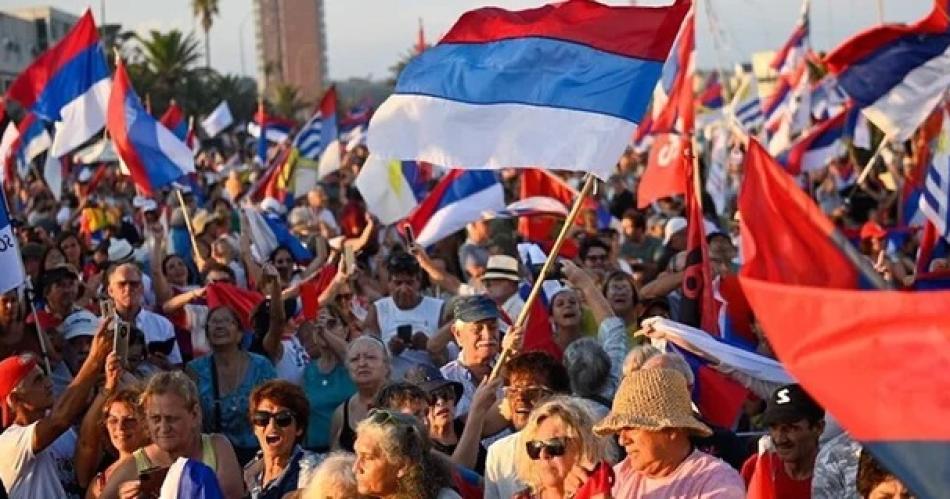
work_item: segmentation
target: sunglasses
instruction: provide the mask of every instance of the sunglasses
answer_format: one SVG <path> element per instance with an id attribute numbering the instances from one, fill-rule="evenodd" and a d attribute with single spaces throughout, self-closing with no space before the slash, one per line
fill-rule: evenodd
<path id="1" fill-rule="evenodd" d="M 272 418 L 276 426 L 280 428 L 285 428 L 291 425 L 295 420 L 294 414 L 288 410 L 284 410 L 276 413 L 273 413 L 265 411 L 255 411 L 251 418 L 253 424 L 258 427 L 266 427 Z"/>
<path id="2" fill-rule="evenodd" d="M 441 399 L 442 400 L 450 402 L 456 402 L 456 393 L 452 386 L 445 386 L 431 392 L 429 397 L 432 404 Z"/>
<path id="3" fill-rule="evenodd" d="M 541 456 L 542 451 L 546 451 L 547 455 L 551 457 L 561 457 L 566 453 L 569 440 L 564 437 L 556 437 L 545 441 L 534 440 L 526 442 L 526 451 L 531 460 L 539 460 Z"/>

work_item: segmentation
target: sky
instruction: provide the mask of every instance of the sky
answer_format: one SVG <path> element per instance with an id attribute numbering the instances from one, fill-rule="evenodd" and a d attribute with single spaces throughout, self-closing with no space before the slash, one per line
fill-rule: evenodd
<path id="1" fill-rule="evenodd" d="M 491 5 L 514 10 L 538 6 L 547 3 L 542 0 L 500 0 L 493 2 L 470 0 L 324 0 L 329 72 L 331 80 L 344 80 L 351 77 L 382 79 L 389 77 L 389 67 L 411 48 L 417 37 L 419 18 L 423 20 L 427 41 L 433 44 L 466 10 Z M 801 9 L 801 0 L 697 0 L 700 8 L 697 29 L 698 62 L 701 68 L 732 68 L 736 62 L 748 61 L 751 53 L 779 48 L 791 32 Z M 907 22 L 923 17 L 929 10 L 933 0 L 812 0 L 811 13 L 812 44 L 816 50 L 828 50 L 862 29 L 875 25 L 879 20 L 879 5 L 885 22 Z M 122 23 L 124 28 L 144 32 L 151 29 L 192 31 L 201 36 L 188 0 L 0 0 L 0 10 L 47 4 L 78 15 L 87 7 L 91 7 L 99 23 L 103 6 L 107 23 Z M 220 17 L 216 18 L 211 33 L 211 65 L 222 72 L 256 76 L 253 0 L 220 0 Z M 720 34 L 718 48 L 714 43 L 708 15 L 710 8 L 718 22 Z M 638 0 L 642 5 L 670 4 L 670 0 Z M 606 0 L 612 4 L 629 4 L 630 0 Z"/>

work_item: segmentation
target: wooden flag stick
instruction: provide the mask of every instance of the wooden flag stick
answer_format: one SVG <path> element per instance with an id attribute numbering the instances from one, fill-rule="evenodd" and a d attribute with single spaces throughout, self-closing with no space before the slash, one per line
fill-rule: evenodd
<path id="1" fill-rule="evenodd" d="M 557 260 L 561 248 L 583 205 L 584 201 L 591 191 L 597 179 L 592 174 L 588 173 L 585 178 L 585 182 L 568 215 L 545 261 L 519 314 L 512 327 L 522 327 L 526 322 L 530 312 L 530 308 L 537 299 L 543 287 L 544 280 Z M 493 380 L 498 374 L 510 354 L 510 350 L 506 349 L 500 353 L 489 377 L 489 381 Z"/>
<path id="2" fill-rule="evenodd" d="M 184 198 L 180 189 L 176 189 L 176 193 L 181 207 L 183 216 L 190 239 L 193 251 L 198 255 L 199 249 L 187 206 L 184 200 Z"/>

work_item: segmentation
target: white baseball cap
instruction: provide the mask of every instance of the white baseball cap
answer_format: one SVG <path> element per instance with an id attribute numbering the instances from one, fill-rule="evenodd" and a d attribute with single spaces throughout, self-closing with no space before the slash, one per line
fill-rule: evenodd
<path id="1" fill-rule="evenodd" d="M 82 336 L 94 336 L 96 333 L 100 324 L 100 319 L 90 311 L 83 309 L 74 312 L 67 316 L 60 327 L 64 339 L 67 340 Z"/>
<path id="2" fill-rule="evenodd" d="M 673 217 L 667 221 L 664 227 L 664 235 L 663 244 L 668 245 L 672 237 L 679 232 L 687 228 L 687 220 L 683 217 Z"/>

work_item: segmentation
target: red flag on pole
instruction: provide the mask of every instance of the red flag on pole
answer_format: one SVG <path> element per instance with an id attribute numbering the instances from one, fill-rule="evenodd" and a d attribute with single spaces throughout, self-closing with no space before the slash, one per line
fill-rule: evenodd
<path id="1" fill-rule="evenodd" d="M 656 135 L 650 150 L 647 167 L 639 183 L 637 193 L 637 204 L 639 209 L 644 209 L 656 200 L 666 197 L 684 194 L 686 190 L 686 170 L 691 167 L 690 161 L 686 156 L 686 139 L 677 134 L 666 133 Z"/>
<path id="2" fill-rule="evenodd" d="M 333 265 L 324 265 L 315 276 L 300 285 L 301 313 L 306 320 L 315 320 L 319 312 L 319 297 L 330 284 L 336 275 L 338 269 Z"/>
<path id="3" fill-rule="evenodd" d="M 251 319 L 253 311 L 263 302 L 265 297 L 260 293 L 242 288 L 228 283 L 218 282 L 207 285 L 207 302 L 210 310 L 219 306 L 227 306 L 237 313 L 243 327 L 246 328 L 251 328 Z"/>

